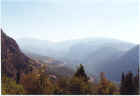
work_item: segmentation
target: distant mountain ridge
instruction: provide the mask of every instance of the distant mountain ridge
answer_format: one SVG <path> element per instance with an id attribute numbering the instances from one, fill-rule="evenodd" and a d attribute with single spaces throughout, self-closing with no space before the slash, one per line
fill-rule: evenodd
<path id="1" fill-rule="evenodd" d="M 110 47 L 115 47 L 125 51 L 125 50 L 129 50 L 128 49 L 133 47 L 135 44 L 130 43 L 121 41 L 120 40 L 105 38 L 95 38 L 81 39 L 73 40 L 69 40 L 62 42 L 51 42 L 47 40 L 43 40 L 31 39 L 30 38 L 26 39 L 22 38 L 23 39 L 17 39 L 17 42 L 22 50 L 24 51 L 28 51 L 34 53 L 36 53 L 40 55 L 47 56 L 55 58 L 60 59 L 64 57 L 66 59 L 70 57 L 70 58 L 72 57 L 74 58 L 79 56 L 80 57 L 81 50 L 83 55 L 84 54 L 87 53 L 85 54 L 91 53 L 91 51 L 93 51 L 99 48 L 101 48 L 105 46 L 109 47 L 112 46 Z M 74 55 L 78 54 L 76 55 L 79 55 L 74 57 Z M 84 51 L 85 53 L 83 53 Z"/>
<path id="2" fill-rule="evenodd" d="M 140 59 L 139 55 L 140 45 L 136 45 L 136 46 L 127 51 L 127 52 L 115 60 L 111 62 L 108 62 L 108 66 L 110 66 L 111 67 L 110 72 L 111 70 L 110 76 L 108 75 L 109 78 L 115 78 L 116 80 L 120 80 L 121 76 L 121 72 L 129 72 L 130 71 L 135 74 L 137 73 L 139 66 L 139 59 Z M 109 71 L 106 72 L 109 73 Z M 118 74 L 116 73 L 120 73 L 120 74 Z M 116 75 L 113 75 L 114 74 Z"/>
<path id="3" fill-rule="evenodd" d="M 43 65 L 47 65 L 46 72 L 46 73 L 51 74 L 53 74 L 57 76 L 71 76 L 74 72 L 75 71 L 70 68 L 69 69 L 66 65 L 65 67 L 64 64 L 62 61 L 56 60 L 52 58 L 45 56 L 41 56 L 34 53 L 27 52 L 23 53 L 20 49 L 18 45 L 15 40 L 8 36 L 1 30 L 1 40 L 2 44 L 1 57 L 2 63 L 1 61 L 2 69 L 2 75 L 6 75 L 11 78 L 16 80 L 17 76 L 17 73 L 20 73 L 21 79 L 23 76 L 21 75 L 27 74 L 31 72 L 33 71 L 31 70 L 35 70 L 39 68 Z"/>
<path id="4" fill-rule="evenodd" d="M 87 38 L 89 39 L 75 40 L 70 40 L 62 42 L 57 43 L 46 41 L 38 41 L 38 45 L 37 50 L 34 44 L 35 42 L 29 40 L 28 43 L 21 40 L 18 41 L 20 41 L 19 44 L 24 52 L 30 52 L 38 54 L 38 52 L 40 56 L 46 56 L 54 58 L 57 60 L 62 61 L 63 63 L 71 68 L 72 68 L 76 69 L 79 64 L 81 63 L 84 65 L 87 72 L 87 73 L 95 75 L 95 74 L 99 74 L 99 72 L 107 72 L 109 79 L 114 80 L 120 80 L 120 78 L 121 72 L 126 71 L 130 71 L 128 70 L 124 70 L 128 68 L 122 68 L 123 69 L 119 72 L 118 73 L 113 70 L 115 62 L 118 62 L 118 64 L 115 64 L 118 66 L 117 70 L 121 69 L 119 67 L 119 66 L 121 67 L 121 61 L 119 64 L 120 59 L 118 58 L 127 58 L 129 57 L 125 56 L 124 55 L 129 53 L 131 55 L 134 52 L 130 53 L 129 52 L 134 46 L 135 48 L 136 44 L 129 43 L 114 39 L 104 38 Z M 127 63 L 124 64 L 126 65 L 124 66 L 129 67 L 129 64 Z M 132 67 L 132 70 L 136 70 L 136 67 Z M 32 49 L 28 50 L 27 45 L 29 45 L 28 47 Z M 135 55 L 139 54 L 136 51 Z M 43 61 L 46 59 L 42 59 Z M 23 45 L 24 47 L 24 48 L 22 47 Z M 116 76 L 112 76 L 112 75 L 114 75 Z M 31 42 L 31 46 L 30 44 Z M 47 55 L 46 53 L 47 51 Z M 136 65 L 138 65 L 137 63 Z M 112 70 L 112 74 L 111 73 Z"/>

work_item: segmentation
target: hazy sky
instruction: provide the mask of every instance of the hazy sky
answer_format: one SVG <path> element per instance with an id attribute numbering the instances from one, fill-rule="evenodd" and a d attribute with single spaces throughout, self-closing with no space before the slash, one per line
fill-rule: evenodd
<path id="1" fill-rule="evenodd" d="M 140 28 L 139 30 L 140 22 L 140 14 L 139 9 L 140 5 L 139 0 L 3 0 L 2 5 L 2 27 L 7 34 L 15 38 L 22 38 L 29 37 L 41 39 L 45 40 L 58 41 L 91 37 L 109 37 L 123 40 L 135 43 L 140 43 Z"/>

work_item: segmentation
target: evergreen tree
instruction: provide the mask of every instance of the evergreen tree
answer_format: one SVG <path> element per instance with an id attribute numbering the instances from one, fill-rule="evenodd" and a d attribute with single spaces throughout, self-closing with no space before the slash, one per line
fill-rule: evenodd
<path id="1" fill-rule="evenodd" d="M 83 80 L 77 77 L 75 77 L 70 80 L 69 89 L 69 94 L 75 95 L 86 94 L 92 94 L 92 92 L 91 88 L 90 83 L 86 82 Z"/>
<path id="2" fill-rule="evenodd" d="M 139 78 L 138 73 L 134 78 L 134 82 L 135 90 L 136 94 L 139 94 L 139 85 L 140 87 L 139 82 Z"/>
<path id="3" fill-rule="evenodd" d="M 132 72 L 129 72 L 125 75 L 123 72 L 122 77 L 120 90 L 120 94 L 131 95 L 139 94 L 138 93 L 138 88 L 139 84 L 138 86 L 139 80 L 137 75 L 135 76 L 134 77 Z"/>
<path id="4" fill-rule="evenodd" d="M 74 76 L 82 79 L 85 81 L 88 81 L 89 79 L 85 72 L 84 67 L 81 63 L 80 66 L 77 70 L 77 71 Z"/>
<path id="5" fill-rule="evenodd" d="M 132 72 L 130 72 L 126 75 L 125 86 L 127 89 L 127 93 L 125 94 L 135 94 L 135 89 L 133 80 L 133 76 Z"/>
<path id="6" fill-rule="evenodd" d="M 139 75 L 139 68 L 138 71 L 135 77 L 134 78 L 134 82 L 135 90 L 136 94 L 140 94 L 140 89 L 139 91 L 140 86 Z"/>
<path id="7" fill-rule="evenodd" d="M 120 94 L 125 94 L 125 78 L 124 71 L 122 74 L 121 81 Z"/>
<path id="8" fill-rule="evenodd" d="M 91 88 L 91 87 L 88 81 L 89 79 L 85 72 L 84 67 L 81 63 L 80 66 L 81 67 L 79 67 L 74 75 L 70 81 L 69 86 L 69 94 L 79 95 L 82 94 L 91 94 L 92 93 Z"/>

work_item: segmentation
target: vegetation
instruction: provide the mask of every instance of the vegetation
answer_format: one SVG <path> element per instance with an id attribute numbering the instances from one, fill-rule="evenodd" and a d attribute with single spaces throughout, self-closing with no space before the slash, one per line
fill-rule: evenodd
<path id="1" fill-rule="evenodd" d="M 100 75 L 100 80 L 98 86 L 98 94 L 118 94 L 118 91 L 116 86 L 115 83 L 112 82 L 108 80 L 107 79 L 105 76 L 105 75 L 102 71 Z"/>
<path id="2" fill-rule="evenodd" d="M 127 74 L 122 73 L 122 77 L 120 90 L 120 94 L 127 94 L 132 95 L 139 94 L 139 77 L 138 72 L 136 76 L 135 75 L 134 77 L 132 72 L 128 72 Z"/>
<path id="3" fill-rule="evenodd" d="M 122 73 L 122 78 L 120 86 L 120 89 L 117 85 L 117 84 L 107 79 L 104 72 L 101 72 L 100 76 L 100 80 L 97 82 L 91 81 L 90 79 L 85 72 L 84 66 L 81 63 L 80 66 L 72 77 L 57 77 L 56 79 L 54 75 L 51 75 L 45 72 L 46 67 L 44 66 L 31 72 L 27 74 L 19 80 L 19 75 L 18 77 L 17 75 L 19 84 L 16 83 L 16 80 L 13 80 L 5 76 L 2 77 L 2 94 L 65 94 L 70 95 L 89 94 L 130 94 L 138 94 L 138 76 L 140 75 L 132 76 L 134 75 L 130 72 L 126 74 Z"/>
<path id="4" fill-rule="evenodd" d="M 81 63 L 79 67 L 74 74 L 69 68 L 61 67 L 54 67 L 56 62 L 54 63 L 50 63 L 54 66 L 46 67 L 41 65 L 46 65 L 41 62 L 37 60 L 33 60 L 28 57 L 21 52 L 20 49 L 17 44 L 16 41 L 8 36 L 1 30 L 2 52 L 1 64 L 2 66 L 2 94 L 11 94 L 9 95 L 16 94 L 40 94 L 38 95 L 45 94 L 70 94 L 74 95 L 87 94 L 134 94 L 140 94 L 139 89 L 139 69 L 137 74 L 135 77 L 132 72 L 126 73 L 127 74 L 122 73 L 122 79 L 120 84 L 119 85 L 111 81 L 106 78 L 105 73 L 101 72 L 99 80 L 97 82 L 95 81 L 90 77 L 86 74 L 84 67 Z M 131 56 L 126 59 L 125 58 L 121 58 L 125 60 L 124 61 L 128 60 Z M 134 51 L 139 49 L 138 45 Z M 63 73 L 64 74 L 59 74 L 59 73 Z M 118 69 L 118 73 L 119 75 L 119 71 Z M 118 63 L 113 62 L 116 64 Z M 138 52 L 137 50 L 136 53 Z"/>
<path id="5" fill-rule="evenodd" d="M 23 85 L 25 90 L 26 90 L 26 94 L 52 94 L 56 91 L 56 87 L 49 79 L 47 75 L 46 73 L 45 75 L 44 68 L 41 68 L 41 69 L 34 71 L 33 72 L 28 74 L 24 76 L 23 80 L 21 81 Z"/>
<path id="6" fill-rule="evenodd" d="M 17 84 L 16 81 L 11 79 L 6 76 L 3 76 L 2 79 L 2 94 L 11 94 L 9 95 L 14 94 L 24 94 L 25 92 L 23 86 L 21 84 Z"/>
<path id="7" fill-rule="evenodd" d="M 84 68 L 82 64 L 80 64 L 80 66 L 77 70 L 77 71 L 74 75 L 70 81 L 69 90 L 70 94 L 91 94 L 92 92 L 92 90 L 89 82 L 88 81 L 89 79 L 86 73 L 85 72 Z"/>

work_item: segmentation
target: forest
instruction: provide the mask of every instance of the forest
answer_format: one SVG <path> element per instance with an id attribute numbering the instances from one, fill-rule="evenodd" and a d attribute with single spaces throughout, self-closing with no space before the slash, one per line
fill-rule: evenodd
<path id="1" fill-rule="evenodd" d="M 135 76 L 130 72 L 126 73 L 122 73 L 121 81 L 120 84 L 118 84 L 114 82 L 107 79 L 104 72 L 101 72 L 100 75 L 100 80 L 92 82 L 90 80 L 88 76 L 85 72 L 84 66 L 81 63 L 79 67 L 78 67 L 76 72 L 74 73 L 72 77 L 61 77 L 56 78 L 55 76 L 47 74 L 45 73 L 46 66 L 42 66 L 42 67 L 36 70 L 33 70 L 31 73 L 24 75 L 21 80 L 21 77 L 22 75 L 19 73 L 16 74 L 16 80 L 13 80 L 5 75 L 4 73 L 2 76 L 2 94 L 58 94 L 73 95 L 88 94 L 88 95 L 95 94 L 93 95 L 100 94 L 105 94 L 103 95 L 109 94 L 113 94 L 117 95 L 121 94 L 130 95 L 139 94 L 139 77 L 138 72 L 136 76 Z"/>
<path id="2" fill-rule="evenodd" d="M 1 91 L 2 95 L 140 95 L 140 34 L 139 29 L 140 24 L 139 13 L 140 4 L 138 4 L 138 0 L 1 0 L 1 25 L 0 29 L 1 33 L 0 37 L 1 41 Z"/>
<path id="3" fill-rule="evenodd" d="M 80 64 L 74 71 L 69 69 L 69 68 L 62 66 L 56 66 L 60 62 L 56 62 L 55 67 L 53 64 L 55 60 L 51 59 L 52 62 L 49 64 L 42 62 L 27 56 L 23 53 L 22 52 L 19 47 L 15 40 L 8 36 L 1 30 L 2 51 L 1 56 L 2 56 L 1 61 L 2 69 L 1 73 L 2 75 L 2 79 L 1 83 L 2 87 L 2 94 L 7 94 L 11 95 L 18 94 L 24 94 L 28 95 L 35 94 L 33 95 L 42 94 L 50 94 L 77 95 L 83 95 L 81 94 L 88 95 L 94 95 L 98 94 L 98 95 L 102 94 L 107 95 L 111 94 L 120 95 L 118 94 L 124 95 L 122 94 L 129 95 L 133 95 L 140 94 L 139 87 L 139 67 L 135 68 L 136 73 L 133 73 L 132 70 L 123 72 L 120 74 L 121 80 L 117 82 L 108 78 L 107 77 L 108 73 L 104 72 L 100 72 L 100 74 L 98 78 L 97 77 L 91 78 L 87 72 L 86 68 L 85 67 L 86 64 Z M 50 69 L 50 65 L 53 65 L 51 66 L 51 71 Z M 112 67 L 109 67 L 110 71 Z M 116 71 L 119 73 L 119 70 Z M 92 70 L 94 69 L 92 66 Z M 124 68 L 127 69 L 129 68 Z"/>

